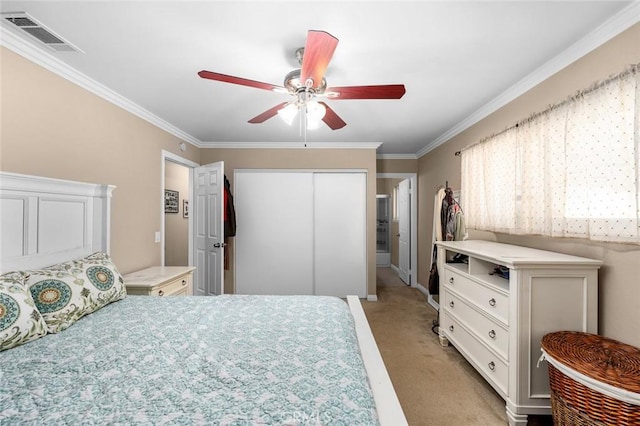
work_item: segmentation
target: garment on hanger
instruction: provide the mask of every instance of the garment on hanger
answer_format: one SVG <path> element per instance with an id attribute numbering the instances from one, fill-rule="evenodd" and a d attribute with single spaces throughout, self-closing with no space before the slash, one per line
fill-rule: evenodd
<path id="1" fill-rule="evenodd" d="M 452 190 L 448 187 L 445 191 L 445 198 L 443 199 L 441 216 L 442 218 L 442 239 L 446 241 L 459 241 L 466 239 L 466 230 L 463 212 L 461 207 L 458 202 L 454 199 Z"/>
<path id="2" fill-rule="evenodd" d="M 431 295 L 435 295 L 439 293 L 439 276 L 437 268 L 437 251 L 435 241 L 442 241 L 442 213 L 443 201 L 445 197 L 445 189 L 440 187 L 435 196 L 434 203 L 434 211 L 433 230 L 432 234 L 433 238 L 432 245 L 432 265 L 429 273 L 428 286 L 428 290 Z"/>
<path id="3" fill-rule="evenodd" d="M 236 235 L 236 220 L 235 209 L 234 205 L 233 196 L 231 192 L 230 183 L 228 179 L 225 174 L 224 179 L 224 238 L 232 237 Z"/>
<path id="4" fill-rule="evenodd" d="M 226 246 L 228 247 L 228 241 L 229 237 L 234 237 L 236 234 L 236 217 L 233 196 L 231 192 L 230 183 L 225 174 L 224 179 L 223 208 L 224 220 L 224 241 Z M 229 253 L 230 249 L 224 249 L 224 269 L 229 271 L 230 267 Z"/>

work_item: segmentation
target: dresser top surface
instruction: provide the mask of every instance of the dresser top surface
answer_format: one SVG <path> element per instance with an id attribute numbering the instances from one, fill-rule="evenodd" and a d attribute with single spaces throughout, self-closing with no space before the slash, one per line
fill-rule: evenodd
<path id="1" fill-rule="evenodd" d="M 514 245 L 482 240 L 468 240 L 466 241 L 438 241 L 436 244 L 447 249 L 459 252 L 467 255 L 484 258 L 494 259 L 504 265 L 513 267 L 537 264 L 575 265 L 599 267 L 603 262 L 599 260 L 581 257 L 555 252 Z"/>

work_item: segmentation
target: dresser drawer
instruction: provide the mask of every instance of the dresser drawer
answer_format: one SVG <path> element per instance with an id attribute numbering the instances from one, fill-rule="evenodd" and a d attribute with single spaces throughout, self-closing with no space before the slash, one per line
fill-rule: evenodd
<path id="1" fill-rule="evenodd" d="M 509 314 L 509 296 L 502 291 L 485 284 L 477 282 L 458 272 L 445 267 L 445 287 L 467 299 L 474 305 L 479 307 L 490 315 L 496 318 L 508 326 Z"/>
<path id="2" fill-rule="evenodd" d="M 469 305 L 465 301 L 449 291 L 445 287 L 443 303 L 442 305 L 447 315 L 453 315 L 455 319 L 463 324 L 474 334 L 488 346 L 494 350 L 506 360 L 508 360 L 509 336 L 508 329 L 492 320 Z"/>
<path id="3" fill-rule="evenodd" d="M 508 364 L 499 357 L 493 353 L 478 340 L 459 322 L 454 317 L 444 314 L 442 327 L 444 327 L 444 332 L 449 341 L 473 364 L 496 389 L 504 395 L 508 394 Z"/>

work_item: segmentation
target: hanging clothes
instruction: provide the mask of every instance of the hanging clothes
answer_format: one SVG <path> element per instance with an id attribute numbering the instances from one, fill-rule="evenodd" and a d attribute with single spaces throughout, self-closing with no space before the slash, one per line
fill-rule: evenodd
<path id="1" fill-rule="evenodd" d="M 432 253 L 431 257 L 432 261 L 432 265 L 429 273 L 428 284 L 428 294 L 435 295 L 439 293 L 439 276 L 437 268 L 437 250 L 435 242 L 442 240 L 442 213 L 443 201 L 446 195 L 444 188 L 440 188 L 435 195 L 434 204 L 434 215 L 432 237 L 433 238 L 432 245 Z"/>
<path id="2" fill-rule="evenodd" d="M 225 174 L 224 179 L 223 207 L 224 223 L 224 241 L 226 246 L 228 247 L 229 242 L 228 238 L 236 236 L 236 217 L 234 203 L 229 180 Z M 230 249 L 228 248 L 224 252 L 224 270 L 230 270 L 230 264 L 229 255 Z"/>
<path id="3" fill-rule="evenodd" d="M 231 192 L 230 183 L 228 179 L 225 174 L 224 179 L 224 238 L 232 237 L 236 235 L 236 220 L 235 209 L 234 205 L 233 196 Z"/>
<path id="4" fill-rule="evenodd" d="M 433 234 L 432 265 L 429 278 L 429 294 L 437 294 L 439 290 L 439 281 L 437 267 L 437 252 L 435 243 L 438 241 L 460 241 L 465 240 L 467 236 L 463 212 L 461 207 L 453 196 L 453 191 L 448 187 L 439 189 L 435 197 L 434 204 L 434 215 Z"/>
<path id="5" fill-rule="evenodd" d="M 449 187 L 444 190 L 444 196 L 442 200 L 441 206 L 440 217 L 440 234 L 441 232 L 440 239 L 441 241 L 445 241 L 449 240 L 447 237 L 447 229 L 449 218 L 450 210 L 451 206 L 455 204 L 452 191 Z"/>
<path id="6" fill-rule="evenodd" d="M 442 230 L 443 240 L 448 241 L 460 241 L 466 239 L 466 230 L 462 208 L 459 204 L 453 197 L 453 192 L 448 187 L 445 191 L 445 197 L 442 204 Z"/>

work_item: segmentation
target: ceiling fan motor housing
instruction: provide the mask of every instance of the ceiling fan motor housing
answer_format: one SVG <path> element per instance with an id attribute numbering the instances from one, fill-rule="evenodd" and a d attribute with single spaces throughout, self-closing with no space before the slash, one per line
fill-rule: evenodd
<path id="1" fill-rule="evenodd" d="M 326 79 L 322 78 L 321 83 L 314 88 L 312 87 L 308 88 L 300 79 L 301 69 L 297 69 L 290 72 L 285 76 L 284 83 L 284 87 L 290 92 L 295 94 L 301 91 L 305 91 L 309 90 L 314 94 L 323 94 L 327 86 Z"/>

